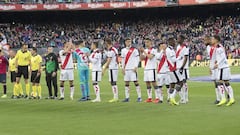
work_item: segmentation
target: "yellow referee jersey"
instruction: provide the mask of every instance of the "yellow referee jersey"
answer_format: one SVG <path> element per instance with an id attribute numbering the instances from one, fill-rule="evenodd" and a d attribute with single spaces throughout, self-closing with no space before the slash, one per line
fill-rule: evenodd
<path id="1" fill-rule="evenodd" d="M 30 51 L 22 52 L 22 50 L 18 50 L 16 55 L 15 58 L 19 61 L 17 61 L 19 66 L 28 66 L 30 63 L 31 59 L 31 55 Z"/>
<path id="2" fill-rule="evenodd" d="M 31 70 L 34 71 L 38 70 L 40 65 L 42 61 L 42 57 L 39 55 L 35 55 L 37 56 L 32 56 L 31 61 Z"/>
<path id="3" fill-rule="evenodd" d="M 9 68 L 10 72 L 15 71 L 16 71 L 16 67 L 15 63 L 16 61 L 15 56 L 14 58 L 10 58 L 9 61 Z"/>

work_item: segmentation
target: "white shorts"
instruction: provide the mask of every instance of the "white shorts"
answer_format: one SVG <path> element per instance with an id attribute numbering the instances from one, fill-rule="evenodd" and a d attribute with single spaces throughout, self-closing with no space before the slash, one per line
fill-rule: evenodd
<path id="1" fill-rule="evenodd" d="M 60 81 L 65 81 L 69 80 L 70 81 L 74 80 L 74 70 L 72 69 L 62 69 L 60 72 Z"/>
<path id="2" fill-rule="evenodd" d="M 156 73 L 155 69 L 151 69 L 147 70 L 144 70 L 144 81 L 147 82 L 155 82 L 156 80 Z"/>
<path id="3" fill-rule="evenodd" d="M 118 76 L 118 69 L 109 69 L 109 81 L 112 82 L 117 82 Z"/>
<path id="4" fill-rule="evenodd" d="M 231 80 L 231 73 L 230 68 L 224 68 L 222 69 L 218 69 L 217 81 L 218 80 Z"/>
<path id="5" fill-rule="evenodd" d="M 100 82 L 102 77 L 102 72 L 100 71 L 92 71 L 92 81 L 95 82 Z"/>
<path id="6" fill-rule="evenodd" d="M 211 73 L 211 80 L 217 80 L 218 76 L 217 78 L 218 74 L 218 69 L 215 69 L 211 70 L 212 75 Z"/>
<path id="7" fill-rule="evenodd" d="M 186 80 L 190 79 L 189 78 L 189 69 L 183 69 L 182 78 Z"/>
<path id="8" fill-rule="evenodd" d="M 179 70 L 175 70 L 177 71 L 169 72 L 168 73 L 170 77 L 170 83 L 175 83 L 179 82 L 183 80 L 182 76 L 179 72 Z"/>
<path id="9" fill-rule="evenodd" d="M 157 74 L 157 84 L 158 86 L 169 85 L 170 83 L 170 77 L 168 73 L 161 73 L 163 74 L 159 73 L 161 74 Z"/>
<path id="10" fill-rule="evenodd" d="M 137 77 L 137 73 L 132 70 L 125 70 L 124 81 L 137 81 L 138 80 Z"/>

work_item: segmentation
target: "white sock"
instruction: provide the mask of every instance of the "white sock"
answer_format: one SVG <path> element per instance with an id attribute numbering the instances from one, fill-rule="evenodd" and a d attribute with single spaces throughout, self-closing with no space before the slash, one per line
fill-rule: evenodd
<path id="1" fill-rule="evenodd" d="M 220 92 L 218 88 L 215 88 L 216 96 L 216 100 L 219 101 L 221 100 L 220 95 L 221 97 Z"/>
<path id="2" fill-rule="evenodd" d="M 157 99 L 161 98 L 159 97 L 160 93 L 159 89 L 155 89 L 155 98 Z"/>
<path id="3" fill-rule="evenodd" d="M 180 95 L 180 100 L 184 100 L 185 102 L 184 97 L 185 91 L 184 93 L 182 88 L 179 92 L 178 90 L 179 97 Z"/>
<path id="4" fill-rule="evenodd" d="M 167 99 L 170 99 L 170 88 L 167 88 Z"/>
<path id="5" fill-rule="evenodd" d="M 159 88 L 159 98 L 162 102 L 163 100 L 163 95 L 162 88 Z"/>
<path id="6" fill-rule="evenodd" d="M 130 90 L 129 86 L 125 86 L 125 97 L 128 98 L 129 98 L 130 94 Z"/>
<path id="7" fill-rule="evenodd" d="M 147 89 L 148 98 L 152 98 L 152 90 L 151 89 Z"/>
<path id="8" fill-rule="evenodd" d="M 234 99 L 234 96 L 232 87 L 229 85 L 230 86 L 226 86 L 226 89 L 229 95 L 230 99 Z"/>
<path id="9" fill-rule="evenodd" d="M 60 97 L 64 98 L 64 87 L 60 87 Z"/>
<path id="10" fill-rule="evenodd" d="M 218 86 L 218 87 L 221 98 L 221 100 L 225 99 L 225 90 L 223 85 L 222 85 Z"/>
<path id="11" fill-rule="evenodd" d="M 140 97 L 141 99 L 141 91 L 140 86 L 136 86 L 136 91 L 139 99 Z"/>
<path id="12" fill-rule="evenodd" d="M 70 97 L 72 97 L 73 99 L 74 93 L 74 86 L 72 87 L 70 87 Z"/>
<path id="13" fill-rule="evenodd" d="M 113 85 L 115 86 L 112 86 L 113 96 L 114 94 L 114 99 L 118 99 L 118 89 L 117 85 Z"/>
<path id="14" fill-rule="evenodd" d="M 100 89 L 98 84 L 96 85 L 94 85 L 95 95 L 96 93 L 96 99 L 99 100 L 100 100 Z"/>
<path id="15" fill-rule="evenodd" d="M 188 101 L 188 87 L 187 83 L 184 83 L 182 89 L 184 92 L 184 96 L 183 94 L 185 101 Z"/>
<path id="16" fill-rule="evenodd" d="M 175 98 L 176 94 L 176 90 L 174 88 L 174 90 L 171 94 L 170 92 L 170 97 L 171 99 Z"/>

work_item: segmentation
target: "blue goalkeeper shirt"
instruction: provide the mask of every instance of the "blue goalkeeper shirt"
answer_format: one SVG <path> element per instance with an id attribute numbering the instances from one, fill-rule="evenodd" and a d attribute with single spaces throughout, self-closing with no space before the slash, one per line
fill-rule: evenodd
<path id="1" fill-rule="evenodd" d="M 89 69 L 88 58 L 87 54 L 90 54 L 90 50 L 86 47 L 84 47 L 76 49 L 74 54 L 73 56 L 76 60 L 77 58 L 77 66 L 78 70 Z"/>

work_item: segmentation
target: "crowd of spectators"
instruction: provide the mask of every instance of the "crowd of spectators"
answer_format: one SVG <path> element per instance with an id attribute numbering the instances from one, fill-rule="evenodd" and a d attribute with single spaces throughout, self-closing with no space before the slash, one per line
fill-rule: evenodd
<path id="1" fill-rule="evenodd" d="M 128 37 L 132 38 L 134 46 L 138 47 L 140 46 L 144 46 L 143 40 L 145 36 L 151 37 L 154 41 L 155 46 L 160 42 L 164 41 L 164 39 L 170 36 L 174 36 L 175 37 L 179 34 L 183 34 L 187 37 L 187 41 L 186 41 L 190 48 L 190 59 L 192 60 L 196 59 L 196 56 L 200 56 L 201 59 L 206 59 L 206 55 L 204 51 L 206 46 L 204 44 L 203 39 L 206 35 L 210 35 L 219 34 L 222 39 L 222 44 L 226 47 L 226 52 L 229 58 L 238 58 L 240 55 L 240 16 L 222 16 L 220 17 L 211 17 L 199 19 L 200 18 L 189 18 L 167 19 L 148 19 L 140 21 L 135 22 L 119 21 L 121 22 L 88 23 L 80 24 L 82 23 L 48 24 L 22 24 L 18 23 L 4 24 L 1 25 L 1 31 L 5 36 L 9 45 L 13 48 L 19 48 L 22 41 L 23 42 L 29 44 L 29 45 L 39 47 L 39 48 L 49 46 L 62 47 L 64 42 L 70 39 L 81 38 L 85 39 L 88 47 L 92 41 L 97 39 L 99 40 L 99 44 L 103 45 L 103 40 L 107 37 L 112 39 L 115 47 L 120 48 L 124 46 L 124 39 Z"/>

